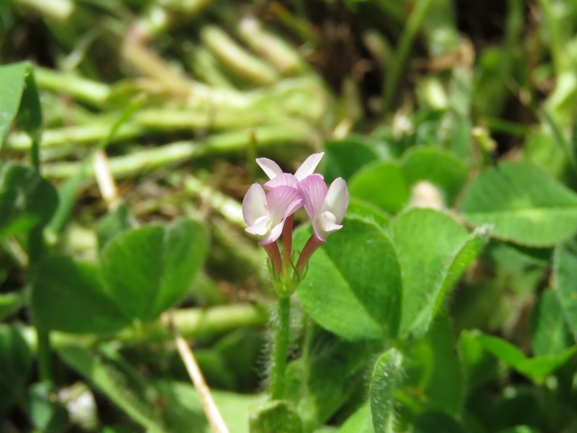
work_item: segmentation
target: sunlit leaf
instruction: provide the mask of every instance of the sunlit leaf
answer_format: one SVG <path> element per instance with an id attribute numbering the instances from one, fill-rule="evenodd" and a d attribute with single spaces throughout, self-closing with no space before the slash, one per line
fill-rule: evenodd
<path id="1" fill-rule="evenodd" d="M 200 223 L 189 219 L 179 219 L 167 226 L 150 226 L 123 232 L 112 239 L 101 253 L 103 274 L 108 293 L 127 317 L 147 321 L 154 319 L 165 310 L 177 304 L 183 297 L 189 288 L 196 274 L 203 264 L 207 248 L 207 236 Z"/>
<path id="2" fill-rule="evenodd" d="M 401 214 L 391 223 L 390 230 L 393 242 L 399 257 L 403 281 L 403 312 L 401 322 L 401 334 L 413 333 L 417 335 L 424 335 L 440 305 L 446 292 L 456 281 L 479 252 L 483 242 L 479 234 L 470 235 L 455 219 L 444 213 L 430 209 L 414 208 Z"/>
<path id="3" fill-rule="evenodd" d="M 363 166 L 377 159 L 378 155 L 374 148 L 367 143 L 367 139 L 360 136 L 354 136 L 339 140 L 328 141 L 324 146 L 325 154 L 323 163 L 325 179 L 329 183 L 336 178 L 341 177 L 347 180 Z"/>
<path id="4" fill-rule="evenodd" d="M 411 149 L 403 155 L 403 170 L 408 184 L 412 185 L 420 181 L 428 181 L 435 185 L 443 192 L 446 203 L 450 206 L 452 206 L 465 183 L 468 176 L 468 170 L 467 166 L 452 154 L 437 147 L 430 146 Z"/>
<path id="5" fill-rule="evenodd" d="M 313 255 L 309 263 L 307 274 L 297 289 L 298 296 L 307 312 L 322 326 L 342 337 L 349 340 L 380 339 L 396 335 L 400 316 L 402 293 L 400 270 L 395 251 L 387 235 L 373 223 L 354 217 L 344 219 L 342 229 L 331 235 L 326 244 Z M 310 233 L 301 229 L 296 237 L 295 246 L 304 245 Z"/>
<path id="6" fill-rule="evenodd" d="M 364 200 L 377 206 L 390 213 L 395 213 L 399 211 L 408 203 L 410 196 L 410 190 L 401 166 L 395 162 L 378 162 L 369 165 L 356 173 L 351 179 L 349 184 L 349 188 L 351 196 Z"/>
<path id="7" fill-rule="evenodd" d="M 74 260 L 64 256 L 47 256 L 38 264 L 32 276 L 32 291 L 31 304 L 35 323 L 42 328 L 62 331 L 72 333 L 104 333 L 118 330 L 131 322 L 131 318 L 123 314 L 121 310 L 116 306 L 112 298 L 106 293 L 101 271 L 98 265 Z"/>
<path id="8" fill-rule="evenodd" d="M 539 170 L 527 164 L 507 162 L 503 162 L 479 176 L 471 185 L 464 198 L 460 210 L 465 219 L 477 226 L 487 224 L 492 225 L 491 234 L 496 237 L 530 246 L 550 246 L 569 238 L 577 229 L 577 195 Z"/>
<path id="9" fill-rule="evenodd" d="M 343 425 L 339 433 L 375 433 L 372 420 L 371 413 L 371 408 L 369 404 L 366 404 L 354 413 Z"/>

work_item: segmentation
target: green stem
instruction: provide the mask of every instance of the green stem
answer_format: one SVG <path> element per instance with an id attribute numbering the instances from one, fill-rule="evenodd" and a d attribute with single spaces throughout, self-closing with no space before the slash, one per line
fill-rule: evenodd
<path id="1" fill-rule="evenodd" d="M 37 348 L 38 366 L 39 374 L 41 381 L 51 382 L 52 378 L 51 369 L 51 349 L 50 336 L 49 331 L 40 329 L 41 328 L 36 327 Z"/>
<path id="2" fill-rule="evenodd" d="M 40 139 L 38 136 L 38 134 L 34 134 L 34 137 L 32 137 L 32 141 L 30 151 L 30 157 L 32 166 L 39 172 L 40 170 Z"/>
<path id="3" fill-rule="evenodd" d="M 562 73 L 567 62 L 565 60 L 564 47 L 560 31 L 560 27 L 554 15 L 550 0 L 538 0 L 538 4 L 542 10 L 545 17 L 545 23 L 551 40 L 550 47 L 551 55 L 556 76 L 558 76 Z"/>
<path id="4" fill-rule="evenodd" d="M 38 372 L 41 380 L 50 382 L 52 381 L 51 366 L 51 353 L 52 353 L 49 330 L 40 328 L 36 323 L 35 325 L 38 348 L 37 352 L 38 364 Z M 28 274 L 32 273 L 45 252 L 44 230 L 42 226 L 37 226 L 30 231 L 28 238 L 28 251 L 29 259 Z"/>
<path id="5" fill-rule="evenodd" d="M 563 132 L 558 124 L 555 120 L 549 113 L 545 108 L 542 112 L 543 114 L 543 119 L 544 123 L 548 125 L 552 131 L 553 137 L 555 141 L 561 148 L 565 154 L 574 170 L 577 170 L 577 157 L 572 146 L 570 141 L 564 136 Z"/>
<path id="6" fill-rule="evenodd" d="M 407 24 L 403 32 L 390 69 L 386 77 L 384 92 L 385 110 L 390 108 L 398 86 L 398 82 L 404 69 L 405 64 L 414 40 L 416 36 L 428 9 L 432 3 L 432 0 L 418 0 L 408 19 Z"/>
<path id="7" fill-rule="evenodd" d="M 276 317 L 276 322 L 273 327 L 274 336 L 269 384 L 269 392 L 272 399 L 282 399 L 284 394 L 285 380 L 285 374 L 287 362 L 289 340 L 290 318 L 290 297 L 280 297 L 278 305 L 278 317 Z"/>

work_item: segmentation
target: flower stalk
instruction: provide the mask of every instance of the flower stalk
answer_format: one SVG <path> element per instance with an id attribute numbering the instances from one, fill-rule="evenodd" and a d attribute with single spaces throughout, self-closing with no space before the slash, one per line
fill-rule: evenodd
<path id="1" fill-rule="evenodd" d="M 282 241 L 283 249 L 282 260 L 282 264 L 285 269 L 289 269 L 291 265 L 292 247 L 292 240 L 294 220 L 294 214 L 286 218 L 282 234 Z"/>
<path id="2" fill-rule="evenodd" d="M 301 279 L 304 276 L 304 272 L 310 258 L 314 252 L 325 243 L 313 234 L 308 240 L 300 255 L 295 268 L 296 272 Z"/>
<path id="3" fill-rule="evenodd" d="M 273 331 L 274 329 L 273 345 L 269 378 L 269 392 L 272 400 L 282 399 L 284 395 L 285 383 L 285 375 L 287 363 L 290 329 L 290 297 L 279 297 L 278 308 L 278 313 L 274 321 Z"/>
<path id="4" fill-rule="evenodd" d="M 290 333 L 290 300 L 304 274 L 308 262 L 313 253 L 327 241 L 327 236 L 343 227 L 341 223 L 348 207 L 349 197 L 347 186 L 343 178 L 338 178 L 327 188 L 323 175 L 313 173 L 323 156 L 322 152 L 308 157 L 294 174 L 286 173 L 272 160 L 265 158 L 257 158 L 256 162 L 270 179 L 262 186 L 257 183 L 251 185 L 246 194 L 242 206 L 244 219 L 248 226 L 245 230 L 249 233 L 258 237 L 270 260 L 271 279 L 274 289 L 279 297 L 278 310 L 271 327 L 274 331 L 269 380 L 269 390 L 271 399 L 282 399 L 284 395 L 287 358 Z M 293 261 L 293 235 L 294 213 L 303 206 L 312 222 L 314 232 L 306 244 L 295 265 Z M 282 254 L 278 244 L 279 238 L 282 245 Z"/>

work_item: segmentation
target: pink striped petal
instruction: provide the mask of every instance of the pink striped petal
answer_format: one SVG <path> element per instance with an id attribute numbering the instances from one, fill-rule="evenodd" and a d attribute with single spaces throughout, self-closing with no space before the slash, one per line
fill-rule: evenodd
<path id="1" fill-rule="evenodd" d="M 243 217 L 248 226 L 250 226 L 254 224 L 256 220 L 263 216 L 268 214 L 266 206 L 267 200 L 264 190 L 258 183 L 254 183 L 248 190 L 244 198 L 242 203 Z"/>
<path id="2" fill-rule="evenodd" d="M 264 187 L 269 190 L 271 190 L 279 186 L 290 186 L 294 188 L 298 188 L 298 181 L 294 175 L 287 173 L 283 173 L 273 178 L 264 184 Z"/>
<path id="3" fill-rule="evenodd" d="M 266 158 L 256 158 L 256 162 L 270 179 L 274 179 L 277 176 L 281 175 L 283 172 L 281 168 L 275 162 L 270 159 Z"/>
<path id="4" fill-rule="evenodd" d="M 272 225 L 275 225 L 282 221 L 287 215 L 287 211 L 296 211 L 302 204 L 301 195 L 297 189 L 289 186 L 279 186 L 270 191 L 267 195 L 267 207 L 270 217 Z"/>
<path id="5" fill-rule="evenodd" d="M 343 219 L 347 210 L 349 202 L 349 192 L 345 181 L 341 178 L 336 178 L 329 188 L 320 212 L 329 211 L 336 217 L 335 221 L 338 225 Z"/>
<path id="6" fill-rule="evenodd" d="M 295 173 L 295 177 L 296 177 L 298 181 L 302 181 L 308 176 L 312 174 L 320 162 L 324 155 L 324 151 L 320 153 L 312 154 L 305 160 Z"/>
<path id="7" fill-rule="evenodd" d="M 299 182 L 299 191 L 301 192 L 305 209 L 311 220 L 314 220 L 315 215 L 320 209 L 327 193 L 327 187 L 322 176 L 318 174 L 314 174 L 306 177 L 303 181 Z"/>

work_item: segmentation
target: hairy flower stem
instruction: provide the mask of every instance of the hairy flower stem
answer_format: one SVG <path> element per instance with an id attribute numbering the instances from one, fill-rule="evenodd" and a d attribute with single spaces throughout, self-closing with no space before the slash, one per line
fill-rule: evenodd
<path id="1" fill-rule="evenodd" d="M 276 322 L 274 327 L 273 325 L 274 335 L 269 382 L 269 392 L 272 400 L 283 398 L 285 385 L 285 374 L 287 362 L 289 339 L 290 317 L 290 297 L 280 297 L 278 305 L 278 315 L 274 319 Z"/>
<path id="2" fill-rule="evenodd" d="M 312 255 L 324 242 L 320 240 L 313 234 L 308 240 L 299 257 L 296 267 L 296 271 L 300 278 L 302 276 L 305 268 L 309 260 Z"/>
<path id="3" fill-rule="evenodd" d="M 282 269 L 282 262 L 280 252 L 277 244 L 278 243 L 274 242 L 266 245 L 262 245 L 272 263 L 273 269 L 275 276 L 281 275 Z M 273 278 L 274 280 L 274 275 Z"/>
<path id="4" fill-rule="evenodd" d="M 282 260 L 283 272 L 289 272 L 290 268 L 290 263 L 292 252 L 292 237 L 293 231 L 294 215 L 291 215 L 286 218 L 282 234 L 282 243 L 283 247 Z"/>

